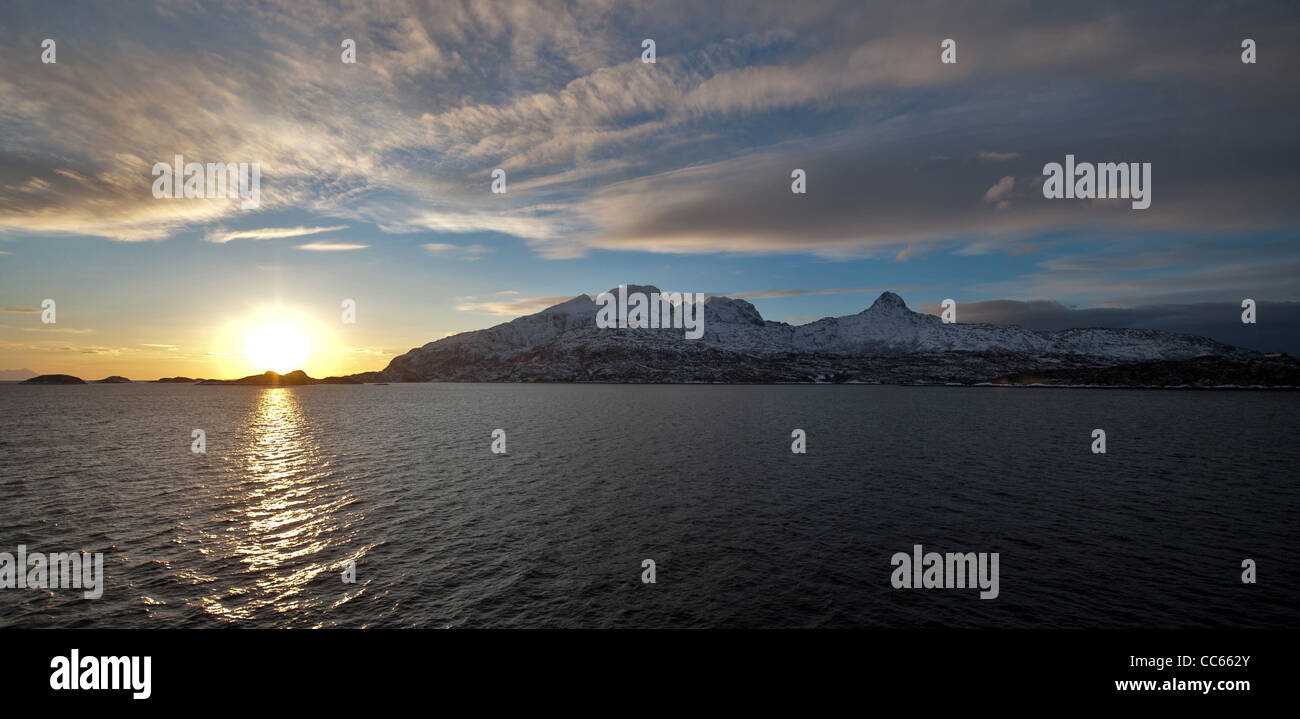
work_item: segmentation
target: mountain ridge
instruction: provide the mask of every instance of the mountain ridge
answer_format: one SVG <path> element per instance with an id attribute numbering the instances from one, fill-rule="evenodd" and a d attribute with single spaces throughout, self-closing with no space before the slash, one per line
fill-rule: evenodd
<path id="1" fill-rule="evenodd" d="M 314 379 L 301 370 L 281 374 L 271 371 L 231 380 L 166 378 L 155 381 L 209 385 L 282 386 L 440 381 L 469 382 L 720 383 L 727 384 L 818 383 L 1207 388 L 1238 387 L 1300 388 L 1300 361 L 1283 353 L 1260 353 L 1199 336 L 1145 329 L 1085 327 L 1051 331 L 982 323 L 945 323 L 938 317 L 910 310 L 900 295 L 887 291 L 859 313 L 796 325 L 764 319 L 748 300 L 717 295 L 704 298 L 702 337 L 687 340 L 680 328 L 645 329 L 596 327 L 597 301 L 585 294 L 503 323 L 434 340 L 393 358 L 383 370 Z M 29 378 L 24 384 L 83 384 L 81 379 L 61 374 Z M 627 292 L 660 293 L 653 285 L 628 285 Z M 130 381 L 112 376 L 99 382 Z"/>
<path id="2" fill-rule="evenodd" d="M 382 371 L 350 376 L 360 381 L 409 381 L 704 382 L 902 382 L 975 383 L 1054 370 L 1095 369 L 1148 362 L 1180 362 L 1207 356 L 1242 362 L 1259 358 L 1260 353 L 1198 336 L 1144 329 L 1077 328 L 1049 331 L 980 323 L 943 323 L 939 317 L 912 311 L 901 296 L 888 290 L 860 313 L 795 325 L 765 319 L 748 300 L 715 295 L 704 302 L 704 334 L 699 340 L 684 340 L 680 329 L 628 329 L 595 327 L 597 303 L 586 294 L 504 323 L 435 340 L 396 357 Z M 660 292 L 654 285 L 627 285 L 627 294 Z"/>

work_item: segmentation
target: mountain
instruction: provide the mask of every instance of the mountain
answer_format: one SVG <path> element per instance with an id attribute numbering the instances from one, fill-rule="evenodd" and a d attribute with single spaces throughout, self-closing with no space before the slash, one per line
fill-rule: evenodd
<path id="1" fill-rule="evenodd" d="M 1182 360 L 1160 360 L 1101 368 L 1058 368 L 1036 373 L 1020 374 L 997 378 L 994 383 L 1001 384 L 1082 386 L 1224 388 L 1293 387 L 1300 386 L 1300 361 L 1281 353 L 1268 355 L 1232 358 L 1206 356 Z"/>
<path id="2" fill-rule="evenodd" d="M 975 383 L 1011 379 L 1051 370 L 1098 369 L 1151 362 L 1182 362 L 1208 356 L 1248 365 L 1263 355 L 1201 337 L 1150 330 L 1090 328 L 1044 331 L 986 324 L 944 323 L 938 317 L 911 311 L 899 295 L 886 291 L 868 308 L 854 315 L 824 319 L 798 326 L 767 320 L 746 300 L 715 296 L 704 301 L 704 337 L 684 340 L 683 329 L 603 329 L 596 326 L 597 303 L 585 294 L 539 312 L 482 330 L 467 332 L 435 341 L 394 358 L 382 372 L 353 376 L 353 381 L 558 381 L 688 383 L 851 382 L 874 383 Z M 627 294 L 659 292 L 654 286 L 627 286 Z"/>
<path id="3" fill-rule="evenodd" d="M 38 375 L 35 371 L 25 368 L 13 369 L 0 370 L 0 381 L 19 381 L 29 379 Z"/>

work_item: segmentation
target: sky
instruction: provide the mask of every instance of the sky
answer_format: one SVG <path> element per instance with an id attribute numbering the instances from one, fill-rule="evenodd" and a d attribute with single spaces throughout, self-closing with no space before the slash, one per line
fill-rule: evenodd
<path id="1" fill-rule="evenodd" d="M 1294 2 L 1136 3 L 980 2 L 491 2 L 304 2 L 6 3 L 0 6 L 0 368 L 96 377 L 236 377 L 270 368 L 327 376 L 383 368 L 391 357 L 449 334 L 478 329 L 624 283 L 746 298 L 768 319 L 796 323 L 860 312 L 885 289 L 900 293 L 913 309 L 937 313 L 941 299 L 956 299 L 959 319 L 1053 329 L 1075 326 L 1135 326 L 1201 334 L 1255 349 L 1300 352 L 1300 140 L 1297 136 L 1300 5 Z M 1126 199 L 1048 199 L 1043 192 L 1045 164 L 1087 162 L 1151 163 L 1150 208 L 1135 210 Z M 153 166 L 179 154 L 189 163 L 258 163 L 261 197 L 253 209 L 234 198 L 155 198 Z M 266 345 L 278 339 L 297 366 L 267 367 Z M 1242 299 L 1258 302 L 1257 324 L 1240 323 Z M 41 322 L 44 299 L 56 300 L 55 323 Z M 795 169 L 805 171 L 806 193 L 790 191 Z M 944 40 L 955 41 L 955 63 L 941 62 Z M 1255 63 L 1241 62 L 1246 38 L 1255 41 Z M 491 192 L 496 169 L 505 171 L 505 193 Z M 355 323 L 343 322 L 343 301 L 355 302 Z M 643 62 L 645 39 L 654 40 L 655 63 Z M 54 40 L 55 62 L 43 62 L 45 39 Z M 355 42 L 355 63 L 343 62 L 347 39 Z"/>

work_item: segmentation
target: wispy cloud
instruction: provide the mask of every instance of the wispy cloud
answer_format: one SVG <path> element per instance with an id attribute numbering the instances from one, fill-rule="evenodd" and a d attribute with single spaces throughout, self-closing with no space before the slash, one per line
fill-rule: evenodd
<path id="1" fill-rule="evenodd" d="M 0 342 L 0 348 L 17 351 L 66 353 L 89 354 L 121 354 L 125 348 L 116 348 L 100 346 L 82 346 L 52 345 L 48 344 L 38 345 L 10 342 Z"/>
<path id="2" fill-rule="evenodd" d="M 1241 66 L 1201 49 L 1219 42 L 1220 22 L 1191 13 L 1172 31 L 1159 11 L 1022 13 L 1017 3 L 938 5 L 979 61 L 941 65 L 927 5 L 894 10 L 851 1 L 814 3 L 793 13 L 786 2 L 752 2 L 739 14 L 724 4 L 669 2 L 645 7 L 540 1 L 424 5 L 399 1 L 364 7 L 308 2 L 241 15 L 218 8 L 177 5 L 143 19 L 168 28 L 200 22 L 213 29 L 210 41 L 185 54 L 128 33 L 105 40 L 54 20 L 78 74 L 33 73 L 21 42 L 0 49 L 4 129 L 22 141 L 0 153 L 0 226 L 36 233 L 92 234 L 124 241 L 154 240 L 238 216 L 238 203 L 221 200 L 155 200 L 149 192 L 151 164 L 181 152 L 194 161 L 251 161 L 263 165 L 263 208 L 308 208 L 319 216 L 371 222 L 388 231 L 499 232 L 523 239 L 543 258 L 577 257 L 592 249 L 841 255 L 959 238 L 981 217 L 953 197 L 979 198 L 991 178 L 961 170 L 938 180 L 917 171 L 918 157 L 978 158 L 971 166 L 1059 156 L 1059 137 L 1148 149 L 1167 173 L 1155 208 L 1144 215 L 1108 214 L 1104 219 L 1144 232 L 1176 227 L 1274 226 L 1297 218 L 1285 205 L 1260 200 L 1297 190 L 1294 176 L 1257 171 L 1268 164 L 1241 161 L 1286 142 L 1297 94 L 1286 73 L 1251 67 L 1251 83 L 1240 83 Z M 1196 139 L 1161 133 L 1158 120 L 1185 112 L 1218 113 L 1201 125 L 1244 141 L 1183 171 L 1179 152 Z M 1004 216 L 976 230 L 995 238 L 1097 218 L 1073 203 Z M 314 38 L 319 26 L 358 28 L 363 60 L 353 69 L 325 61 Z M 642 64 L 625 28 L 653 17 L 673 43 L 655 65 Z M 790 168 L 820 157 L 801 209 L 775 199 Z M 299 228 L 209 232 L 210 242 L 291 237 L 341 228 Z M 1190 105 L 1150 104 L 1141 90 L 1154 79 L 1187 85 Z M 1243 9 L 1241 23 L 1259 27 L 1293 21 L 1284 2 Z M 509 170 L 512 193 L 490 197 L 485 179 L 496 166 Z M 1130 126 L 1097 128 L 1080 108 L 1132 119 Z M 1294 66 L 1299 51 L 1292 43 L 1276 43 L 1273 67 Z M 718 183 L 702 194 L 692 168 L 711 165 Z M 684 229 L 703 207 L 720 207 L 704 226 Z M 1215 109 L 1195 102 L 1197 88 L 1225 98 Z M 953 116 L 962 116 L 963 136 L 944 140 Z M 772 167 L 746 166 L 745 157 L 770 155 Z M 194 112 L 141 113 L 141 108 L 203 108 Z M 881 143 L 898 143 L 892 157 Z"/>
<path id="3" fill-rule="evenodd" d="M 89 334 L 95 331 L 90 328 L 76 328 L 45 326 L 33 327 L 23 328 L 23 331 L 28 332 L 51 333 L 76 334 Z"/>
<path id="4" fill-rule="evenodd" d="M 787 289 L 748 291 L 724 293 L 718 294 L 737 299 L 759 299 L 778 298 L 809 295 L 827 295 L 851 293 L 873 293 L 882 292 L 889 288 L 879 287 L 841 287 L 833 288 L 808 290 L 802 289 Z M 899 286 L 894 289 L 901 289 Z"/>
<path id="5" fill-rule="evenodd" d="M 364 249 L 370 246 L 365 244 L 345 243 L 335 243 L 319 241 L 295 246 L 297 249 L 311 251 L 347 251 Z"/>
<path id="6" fill-rule="evenodd" d="M 1223 43 L 1223 14 L 1187 12 L 1172 26 L 1161 7 L 1061 9 L 1050 4 L 925 2 L 902 7 L 838 0 L 791 5 L 783 0 L 732 3 L 561 1 L 345 4 L 305 1 L 246 13 L 191 3 L 129 8 L 112 34 L 98 34 L 73 12 L 50 16 L 48 32 L 60 36 L 60 64 L 34 72 L 25 29 L 0 48 L 0 133 L 11 140 L 0 149 L 0 232 L 25 235 L 91 234 L 121 241 L 157 241 L 191 230 L 212 243 L 299 238 L 367 223 L 383 233 L 415 233 L 429 255 L 447 261 L 491 261 L 496 236 L 514 238 L 542 259 L 568 259 L 606 252 L 922 261 L 1021 251 L 1048 243 L 1042 234 L 1124 233 L 1138 242 L 1181 233 L 1217 233 L 1224 238 L 1294 229 L 1300 221 L 1300 175 L 1280 158 L 1293 148 L 1300 89 L 1284 68 L 1300 66 L 1300 43 L 1271 42 L 1268 62 L 1244 67 Z M 1122 205 L 1046 201 L 1032 189 L 1042 163 L 1095 148 L 1103 159 L 1152 161 L 1156 176 L 1153 207 L 1137 213 Z M 260 162 L 263 207 L 252 216 L 228 200 L 159 200 L 150 195 L 151 165 L 178 153 L 195 162 Z M 1293 4 L 1262 2 L 1233 6 L 1234 24 L 1291 31 L 1296 27 Z M 320 27 L 353 28 L 360 51 L 357 66 L 345 66 L 320 46 Z M 932 17 L 961 28 L 961 63 L 942 65 Z M 629 28 L 661 27 L 660 61 L 645 65 Z M 199 25 L 210 30 L 184 48 L 151 42 L 154 33 Z M 345 252 L 372 240 L 300 243 L 303 251 Z M 1065 288 L 1143 286 L 1093 275 L 1060 285 Z M 788 192 L 793 167 L 809 171 L 806 196 Z M 491 194 L 489 173 L 500 167 L 509 173 L 509 192 Z M 1179 93 L 1151 93 L 1157 85 L 1181 88 Z M 276 222 L 298 226 L 229 229 Z M 1030 275 L 1021 288 L 1048 282 Z"/>
<path id="7" fill-rule="evenodd" d="M 300 237 L 348 229 L 346 225 L 318 227 L 298 227 L 270 228 L 232 231 L 218 230 L 209 233 L 203 238 L 209 242 L 222 244 L 239 239 L 264 240 Z"/>
<path id="8" fill-rule="evenodd" d="M 1014 188 L 1015 184 L 1015 178 L 1011 176 L 1005 176 L 996 183 L 985 192 L 983 199 L 985 203 L 997 204 L 1001 207 L 1005 207 L 1004 201 L 1010 194 Z"/>
<path id="9" fill-rule="evenodd" d="M 401 351 L 389 348 L 377 347 L 343 347 L 335 350 L 335 352 L 340 354 L 360 356 L 371 358 L 388 358 L 401 353 Z"/>
<path id="10" fill-rule="evenodd" d="M 480 259 L 486 254 L 492 252 L 492 248 L 479 244 L 474 244 L 461 246 L 445 243 L 426 243 L 421 246 L 427 252 L 432 255 L 469 261 L 475 261 Z"/>
<path id="11" fill-rule="evenodd" d="M 457 311 L 483 313 L 494 315 L 513 317 L 536 313 L 553 306 L 573 299 L 573 296 L 553 296 L 549 297 L 520 298 L 509 300 L 494 300 L 478 301 L 473 297 L 464 297 L 456 306 Z"/>

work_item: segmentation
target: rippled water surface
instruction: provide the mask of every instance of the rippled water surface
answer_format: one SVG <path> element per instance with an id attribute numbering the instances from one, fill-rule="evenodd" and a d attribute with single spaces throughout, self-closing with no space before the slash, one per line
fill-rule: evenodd
<path id="1" fill-rule="evenodd" d="M 1300 627 L 1299 424 L 1296 393 L 811 386 L 611 386 L 433 384 L 265 388 L 138 384 L 41 387 L 0 383 L 0 551 L 103 551 L 107 578 L 102 599 L 85 601 L 77 590 L 0 589 L 0 626 L 75 627 L 382 626 L 1103 627 Z M 919 543 L 929 552 L 1000 552 L 1000 597 L 981 601 L 974 590 L 893 590 L 890 557 Z M 1258 562 L 1258 584 L 1240 582 L 1243 557 Z M 790 453 L 793 428 L 807 430 L 807 455 Z M 1108 454 L 1091 454 L 1092 429 L 1107 431 Z M 507 455 L 489 451 L 495 427 L 507 431 Z M 642 584 L 642 559 L 657 562 L 657 583 Z M 207 454 L 190 452 L 194 428 L 206 431 Z M 356 561 L 356 584 L 340 579 L 346 560 Z"/>

